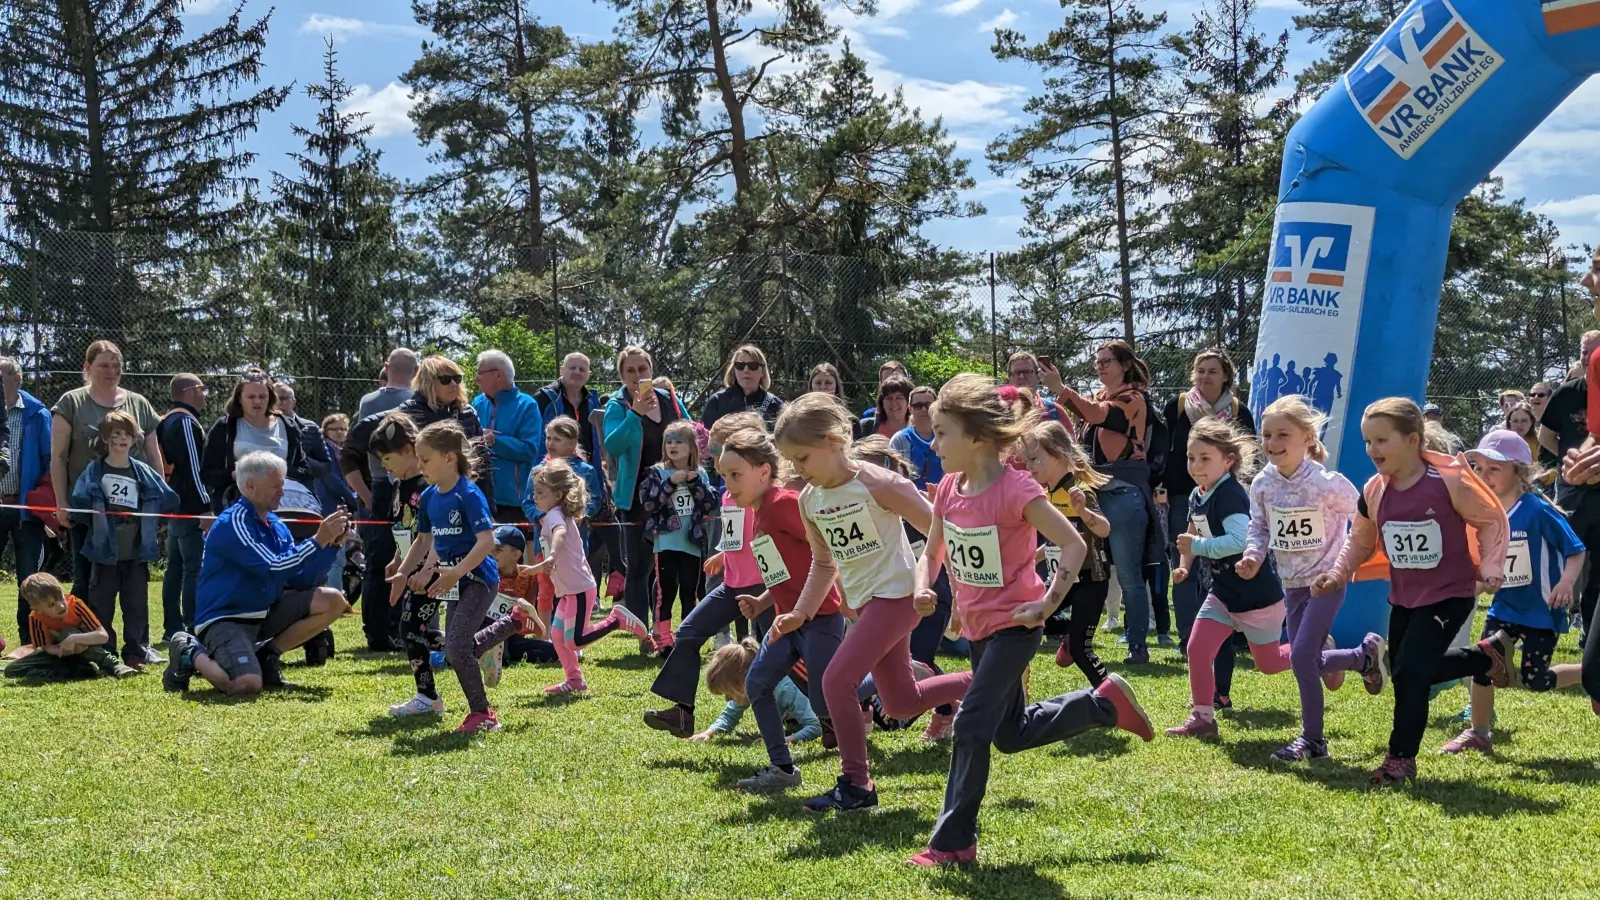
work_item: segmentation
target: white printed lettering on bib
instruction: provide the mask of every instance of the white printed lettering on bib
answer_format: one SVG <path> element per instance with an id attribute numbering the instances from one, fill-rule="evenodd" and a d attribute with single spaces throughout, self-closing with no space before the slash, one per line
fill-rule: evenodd
<path id="1" fill-rule="evenodd" d="M 952 579 L 972 587 L 997 588 L 1002 585 L 1001 561 L 997 526 L 991 525 L 978 528 L 961 528 L 945 520 L 943 527 Z"/>
<path id="2" fill-rule="evenodd" d="M 1384 524 L 1383 529 L 1385 551 L 1393 568 L 1407 570 L 1430 570 L 1436 568 L 1442 560 L 1443 544 L 1441 528 L 1436 520 L 1417 522 L 1390 521 Z"/>
<path id="3" fill-rule="evenodd" d="M 693 497 L 688 489 L 680 487 L 673 493 L 673 504 L 675 514 L 681 517 L 688 517 L 693 513 L 694 509 Z"/>
<path id="4" fill-rule="evenodd" d="M 1061 547 L 1046 544 L 1044 549 L 1046 568 L 1046 580 L 1054 578 L 1059 568 L 1061 559 Z"/>
<path id="5" fill-rule="evenodd" d="M 744 545 L 743 533 L 746 510 L 738 507 L 724 507 L 721 512 L 721 535 L 718 547 L 719 551 L 724 552 L 737 551 L 743 549 Z"/>
<path id="6" fill-rule="evenodd" d="M 403 560 L 411 549 L 413 538 L 411 530 L 397 524 L 392 527 L 392 533 L 396 548 L 395 558 Z"/>
<path id="7" fill-rule="evenodd" d="M 1191 521 L 1195 534 L 1201 538 L 1210 539 L 1214 537 L 1211 531 L 1208 517 L 1204 515 L 1195 515 L 1191 517 Z"/>
<path id="8" fill-rule="evenodd" d="M 756 561 L 765 587 L 770 588 L 787 582 L 791 576 L 781 555 L 773 539 L 765 534 L 754 538 L 751 544 L 751 549 Z"/>
<path id="9" fill-rule="evenodd" d="M 136 509 L 138 505 L 138 491 L 137 482 L 132 478 L 126 476 L 114 474 L 103 474 L 102 479 L 102 489 L 106 497 L 108 505 L 129 509 Z"/>
<path id="10" fill-rule="evenodd" d="M 843 564 L 853 562 L 882 551 L 884 546 L 868 508 L 865 504 L 858 504 L 842 510 L 814 516 L 815 522 L 836 562 Z"/>
<path id="11" fill-rule="evenodd" d="M 1504 587 L 1513 588 L 1529 586 L 1533 583 L 1533 573 L 1529 545 L 1526 539 L 1511 541 L 1508 546 L 1505 565 Z"/>
<path id="12" fill-rule="evenodd" d="M 1269 549 L 1290 552 L 1323 549 L 1326 541 L 1323 515 L 1319 507 L 1307 507 L 1285 508 L 1271 507 Z"/>

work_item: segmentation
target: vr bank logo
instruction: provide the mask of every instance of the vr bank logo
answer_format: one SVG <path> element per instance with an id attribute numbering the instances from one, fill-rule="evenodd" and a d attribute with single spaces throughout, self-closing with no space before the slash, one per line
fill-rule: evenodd
<path id="1" fill-rule="evenodd" d="M 1276 230 L 1266 306 L 1269 311 L 1336 317 L 1340 314 L 1339 304 L 1348 268 L 1352 234 L 1352 225 L 1309 221 L 1282 221 Z"/>
<path id="2" fill-rule="evenodd" d="M 1495 52 L 1466 22 L 1446 0 L 1420 0 L 1412 3 L 1344 77 L 1348 94 L 1381 139 L 1402 157 L 1409 159 L 1503 62 Z"/>

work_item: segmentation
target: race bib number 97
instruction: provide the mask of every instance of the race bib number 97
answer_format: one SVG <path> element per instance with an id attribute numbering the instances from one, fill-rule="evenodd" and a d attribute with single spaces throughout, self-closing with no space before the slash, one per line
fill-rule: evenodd
<path id="1" fill-rule="evenodd" d="M 1438 521 L 1428 520 L 1419 522 L 1406 522 L 1392 521 L 1384 524 L 1383 529 L 1385 551 L 1393 568 L 1405 570 L 1430 570 L 1436 568 L 1442 560 L 1442 534 Z"/>
<path id="2" fill-rule="evenodd" d="M 946 520 L 942 523 L 952 578 L 960 583 L 980 588 L 997 588 L 1002 586 L 1001 562 L 997 526 L 991 525 L 978 528 L 960 528 Z"/>
<path id="3" fill-rule="evenodd" d="M 694 511 L 694 503 L 692 495 L 687 489 L 680 488 L 673 493 L 674 513 L 680 517 L 689 517 Z"/>
<path id="4" fill-rule="evenodd" d="M 840 564 L 853 562 L 882 551 L 884 547 L 866 504 L 859 504 L 839 511 L 815 516 L 815 522 L 833 558 Z"/>

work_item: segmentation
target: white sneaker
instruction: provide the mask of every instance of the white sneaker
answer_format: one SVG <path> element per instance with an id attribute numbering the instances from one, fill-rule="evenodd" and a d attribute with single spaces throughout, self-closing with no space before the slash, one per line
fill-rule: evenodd
<path id="1" fill-rule="evenodd" d="M 445 710 L 442 698 L 431 699 L 419 694 L 403 703 L 391 706 L 389 711 L 392 716 L 399 718 L 427 715 L 442 715 Z"/>
<path id="2" fill-rule="evenodd" d="M 495 687 L 501 682 L 503 666 L 504 642 L 496 645 L 480 657 L 480 666 L 485 687 Z"/>
<path id="3" fill-rule="evenodd" d="M 1122 626 L 1119 620 L 1115 617 L 1108 617 L 1105 621 L 1101 630 L 1108 631 L 1108 632 L 1120 630 Z"/>

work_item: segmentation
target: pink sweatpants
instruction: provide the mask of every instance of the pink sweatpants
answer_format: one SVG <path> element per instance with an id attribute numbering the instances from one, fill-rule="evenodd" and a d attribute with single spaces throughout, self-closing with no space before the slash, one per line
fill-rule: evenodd
<path id="1" fill-rule="evenodd" d="M 872 599 L 862 608 L 823 674 L 823 693 L 830 710 L 840 752 L 842 770 L 858 788 L 870 786 L 865 724 L 859 713 L 858 688 L 869 673 L 873 676 L 885 714 L 896 718 L 910 718 L 935 707 L 961 701 L 971 681 L 971 671 L 935 677 L 918 682 L 914 677 L 909 646 L 910 634 L 921 620 L 910 597 Z"/>
<path id="2" fill-rule="evenodd" d="M 1213 619 L 1196 617 L 1187 647 L 1192 702 L 1197 706 L 1212 706 L 1216 685 L 1212 664 L 1224 642 L 1232 639 L 1234 627 Z M 1290 645 L 1285 643 L 1258 644 L 1251 642 L 1250 647 L 1252 657 L 1259 671 L 1265 674 L 1274 674 L 1289 670 L 1291 666 Z"/>
<path id="3" fill-rule="evenodd" d="M 561 597 L 556 605 L 554 615 L 551 621 L 551 640 L 568 682 L 583 682 L 578 653 L 578 649 L 618 629 L 620 623 L 614 614 L 589 629 L 589 616 L 595 600 L 595 590 L 591 589 L 583 595 L 569 595 Z"/>

